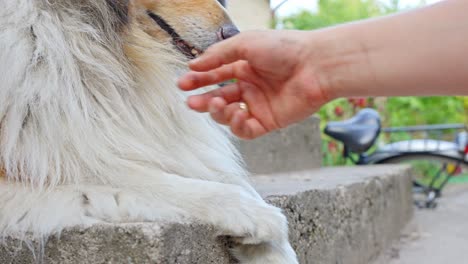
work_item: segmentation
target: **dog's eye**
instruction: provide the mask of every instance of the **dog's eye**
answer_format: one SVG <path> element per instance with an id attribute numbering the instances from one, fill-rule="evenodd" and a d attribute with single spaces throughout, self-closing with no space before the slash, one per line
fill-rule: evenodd
<path id="1" fill-rule="evenodd" d="M 161 17 L 157 15 L 150 11 L 147 11 L 147 13 L 159 26 L 162 29 L 167 32 L 170 36 L 174 37 L 178 37 L 178 35 L 172 27 Z"/>

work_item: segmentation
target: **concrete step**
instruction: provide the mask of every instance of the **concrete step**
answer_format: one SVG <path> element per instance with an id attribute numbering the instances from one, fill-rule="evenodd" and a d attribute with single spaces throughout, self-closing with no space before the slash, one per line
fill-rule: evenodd
<path id="1" fill-rule="evenodd" d="M 311 117 L 301 123 L 293 125 L 289 127 L 269 134 L 253 141 L 241 141 L 239 148 L 246 162 L 249 171 L 255 174 L 266 174 L 282 172 L 297 171 L 320 168 L 322 163 L 321 143 L 320 120 L 316 117 Z"/>
<path id="2" fill-rule="evenodd" d="M 411 178 L 408 167 L 396 166 L 368 167 L 312 170 L 278 175 L 258 176 L 254 178 L 254 182 L 260 192 L 267 197 L 268 201 L 282 208 L 290 221 L 290 237 L 300 259 L 300 263 L 329 264 L 341 263 L 350 264 L 366 264 L 375 259 L 398 237 L 401 230 L 412 216 Z M 207 263 L 234 263 L 227 253 L 228 243 L 227 238 L 217 238 L 215 228 L 194 223 L 157 222 L 159 223 L 140 223 L 120 225 L 100 225 L 85 229 L 78 228 L 67 230 L 58 237 L 53 237 L 45 242 L 44 263 L 94 263 L 176 263 L 180 264 Z M 32 263 L 34 258 L 28 245 L 22 244 L 12 238 L 7 240 L 6 246 L 0 247 L 0 263 Z"/>
<path id="3" fill-rule="evenodd" d="M 255 182 L 258 190 L 262 195 L 269 196 L 268 201 L 284 209 L 290 223 L 290 239 L 302 264 L 361 264 L 370 263 L 384 253 L 391 246 L 393 241 L 399 238 L 399 234 L 411 219 L 413 215 L 413 209 L 411 169 L 405 166 L 387 166 L 375 166 L 321 169 L 317 170 L 256 177 Z"/>

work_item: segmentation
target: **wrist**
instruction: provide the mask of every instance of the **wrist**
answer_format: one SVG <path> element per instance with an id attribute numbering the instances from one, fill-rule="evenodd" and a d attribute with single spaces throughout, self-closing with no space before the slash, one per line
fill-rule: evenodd
<path id="1" fill-rule="evenodd" d="M 369 93 L 368 87 L 372 87 L 373 79 L 369 64 L 368 53 L 370 49 L 363 40 L 359 39 L 359 32 L 355 29 L 355 25 L 351 24 L 322 30 L 310 32 L 308 39 L 312 47 L 307 60 L 312 71 L 316 75 L 318 85 L 327 101 L 343 97 L 361 96 Z"/>

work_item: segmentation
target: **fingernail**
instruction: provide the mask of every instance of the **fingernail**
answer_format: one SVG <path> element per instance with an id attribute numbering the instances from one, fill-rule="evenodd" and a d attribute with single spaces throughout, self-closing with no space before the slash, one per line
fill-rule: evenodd
<path id="1" fill-rule="evenodd" d="M 192 65 L 200 63 L 201 59 L 199 58 L 198 58 L 191 60 L 189 63 L 189 65 Z"/>
<path id="2" fill-rule="evenodd" d="M 191 96 L 187 98 L 185 102 L 186 104 L 189 108 L 192 108 L 191 105 L 193 99 L 192 96 Z"/>
<path id="3" fill-rule="evenodd" d="M 184 77 L 181 77 L 177 82 L 177 87 L 180 89 L 184 90 Z"/>
<path id="4" fill-rule="evenodd" d="M 187 73 L 184 77 L 184 78 L 188 83 L 192 84 L 196 84 L 198 82 L 198 78 L 196 74 L 193 74 L 193 72 L 189 72 L 191 73 Z"/>

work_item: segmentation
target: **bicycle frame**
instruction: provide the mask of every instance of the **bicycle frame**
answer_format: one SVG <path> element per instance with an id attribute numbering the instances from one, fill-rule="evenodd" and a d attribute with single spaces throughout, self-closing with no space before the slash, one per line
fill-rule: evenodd
<path id="1" fill-rule="evenodd" d="M 426 197 L 425 201 L 414 201 L 419 208 L 435 208 L 437 204 L 435 200 L 440 196 L 442 191 L 448 183 L 451 178 L 456 175 L 461 168 L 462 163 L 468 166 L 468 140 L 463 144 L 447 141 L 426 138 L 424 139 L 411 139 L 387 144 L 378 148 L 372 152 L 360 153 L 357 160 L 353 159 L 351 153 L 345 145 L 343 157 L 347 158 L 357 165 L 365 165 L 389 163 L 393 160 L 401 160 L 419 156 L 426 160 L 429 156 L 447 160 L 432 178 L 430 183 L 426 186 L 422 185 L 415 181 L 413 183 L 413 190 L 417 193 L 424 193 Z M 466 125 L 460 124 L 449 124 L 447 125 L 436 125 L 388 128 L 382 129 L 382 133 L 408 133 L 449 130 L 462 130 L 467 131 Z M 453 162 L 454 167 L 448 170 L 449 162 Z M 442 182 L 436 187 L 436 182 L 440 180 L 445 175 Z"/>
<path id="2" fill-rule="evenodd" d="M 454 161 L 468 164 L 468 141 L 462 146 L 454 142 L 426 138 L 424 139 L 411 139 L 387 144 L 370 153 L 368 152 L 359 154 L 358 160 L 353 160 L 349 151 L 345 148 L 343 155 L 344 158 L 349 158 L 357 165 L 361 165 L 378 164 L 383 163 L 387 160 L 397 157 L 407 155 L 428 155 L 437 156 L 450 159 Z M 437 131 L 441 132 L 445 130 L 461 130 L 468 131 L 467 127 L 463 124 L 445 124 L 443 125 L 437 125 L 415 126 L 405 127 L 383 128 L 380 133 L 405 133 L 426 132 Z"/>

